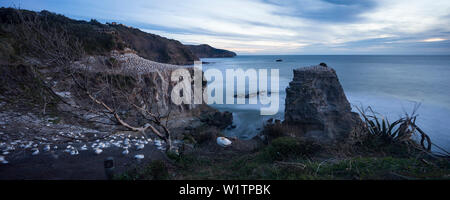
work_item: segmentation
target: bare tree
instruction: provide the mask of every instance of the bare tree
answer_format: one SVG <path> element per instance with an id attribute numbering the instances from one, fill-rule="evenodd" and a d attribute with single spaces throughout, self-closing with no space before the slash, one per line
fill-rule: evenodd
<path id="1" fill-rule="evenodd" d="M 46 17 L 31 13 L 24 14 L 22 10 L 16 10 L 18 24 L 13 24 L 8 28 L 15 38 L 22 45 L 24 62 L 30 59 L 38 59 L 41 65 L 47 65 L 52 69 L 52 73 L 57 74 L 63 79 L 70 78 L 72 82 L 70 89 L 79 100 L 76 104 L 66 102 L 65 100 L 55 93 L 52 86 L 44 84 L 47 91 L 53 96 L 57 97 L 59 101 L 73 108 L 73 113 L 77 113 L 82 112 L 95 114 L 96 118 L 101 118 L 106 119 L 127 130 L 141 133 L 145 137 L 147 138 L 146 132 L 150 131 L 166 142 L 169 148 L 167 150 L 172 150 L 171 134 L 167 125 L 169 113 L 164 116 L 158 111 L 158 106 L 153 103 L 150 99 L 151 92 L 147 91 L 132 84 L 126 81 L 133 81 L 133 76 L 114 73 L 92 71 L 87 68 L 84 70 L 76 69 L 72 67 L 73 62 L 86 56 L 83 45 L 76 36 L 69 34 L 64 27 L 49 23 Z M 137 115 L 146 120 L 142 123 L 137 123 Z M 98 122 L 100 120 L 90 120 L 93 118 L 83 118 L 87 120 Z M 37 78 L 38 69 L 34 69 Z M 42 83 L 46 82 L 42 79 Z"/>

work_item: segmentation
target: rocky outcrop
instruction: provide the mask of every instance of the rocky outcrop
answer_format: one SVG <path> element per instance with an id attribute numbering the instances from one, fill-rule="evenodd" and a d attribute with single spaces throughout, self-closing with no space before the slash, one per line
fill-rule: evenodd
<path id="1" fill-rule="evenodd" d="M 347 99 L 334 69 L 322 64 L 320 65 L 295 69 L 293 79 L 286 90 L 285 111 L 285 120 L 283 124 L 293 125 L 299 128 L 298 134 L 310 138 L 317 139 L 322 142 L 338 141 L 347 138 L 352 131 L 358 124 L 360 120 L 358 114 L 351 111 L 351 107 Z"/>
<path id="2" fill-rule="evenodd" d="M 237 55 L 234 52 L 222 49 L 217 49 L 206 44 L 201 44 L 203 45 L 187 45 L 193 53 L 197 56 L 201 58 L 217 58 L 230 57 L 234 57 Z"/>
<path id="3" fill-rule="evenodd" d="M 227 111 L 223 112 L 215 111 L 216 112 L 206 114 L 206 115 L 201 116 L 200 120 L 205 123 L 211 126 L 214 126 L 220 129 L 224 129 L 232 125 L 233 119 L 232 113 Z"/>

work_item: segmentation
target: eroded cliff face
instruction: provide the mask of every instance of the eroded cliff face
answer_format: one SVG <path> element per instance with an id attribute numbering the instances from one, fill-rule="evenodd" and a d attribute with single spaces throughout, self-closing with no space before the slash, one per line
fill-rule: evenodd
<path id="1" fill-rule="evenodd" d="M 285 111 L 285 119 L 284 124 L 292 125 L 299 128 L 298 134 L 310 138 L 317 139 L 321 142 L 326 142 L 342 140 L 347 138 L 360 121 L 358 114 L 351 111 L 351 106 L 347 99 L 334 69 L 324 66 L 318 65 L 316 66 L 306 67 L 295 69 L 293 79 L 286 90 Z"/>
<path id="2" fill-rule="evenodd" d="M 192 66 L 184 66 L 164 64 L 145 59 L 135 54 L 132 50 L 129 49 L 123 52 L 113 51 L 108 56 L 89 56 L 79 61 L 75 62 L 72 66 L 74 70 L 88 76 L 88 87 L 95 92 L 96 97 L 100 100 L 113 107 L 121 113 L 125 120 L 132 124 L 144 124 L 145 120 L 139 117 L 139 114 L 134 113 L 135 109 L 133 105 L 145 106 L 145 109 L 156 115 L 161 116 L 167 120 L 169 124 L 169 128 L 174 129 L 174 133 L 173 137 L 181 139 L 187 126 L 189 131 L 194 127 L 204 124 L 222 129 L 232 124 L 232 114 L 222 113 L 210 107 L 203 102 L 200 104 L 194 102 L 194 94 L 191 95 L 191 103 L 178 105 L 174 104 L 171 97 L 173 88 L 180 82 L 171 80 L 172 72 L 178 69 L 184 69 L 188 70 L 191 76 L 191 90 L 194 90 L 193 76 L 194 71 Z M 72 79 L 58 81 L 54 87 L 56 91 L 63 94 L 66 93 L 77 94 L 73 87 L 75 84 Z M 69 102 L 86 107 L 93 103 L 90 99 L 82 98 L 72 95 L 65 99 Z M 206 88 L 206 82 L 202 82 L 203 91 Z M 106 92 L 111 89 L 113 92 Z M 105 123 L 111 123 L 106 120 Z"/>
<path id="3" fill-rule="evenodd" d="M 73 65 L 74 68 L 84 72 L 95 73 L 113 76 L 120 76 L 127 80 L 127 81 L 120 83 L 122 88 L 118 88 L 118 90 L 133 90 L 137 94 L 133 96 L 141 101 L 152 102 L 154 112 L 159 112 L 164 115 L 171 111 L 174 114 L 187 111 L 196 108 L 200 104 L 188 104 L 176 105 L 171 102 L 171 93 L 172 89 L 178 82 L 171 81 L 171 75 L 173 71 L 182 68 L 187 69 L 192 75 L 193 71 L 192 67 L 166 64 L 156 62 L 145 59 L 137 55 L 130 50 L 125 52 L 112 51 L 109 56 L 89 56 L 80 61 L 75 62 Z M 91 83 L 94 84 L 103 84 L 101 83 Z M 144 96 L 139 94 L 146 94 Z"/>

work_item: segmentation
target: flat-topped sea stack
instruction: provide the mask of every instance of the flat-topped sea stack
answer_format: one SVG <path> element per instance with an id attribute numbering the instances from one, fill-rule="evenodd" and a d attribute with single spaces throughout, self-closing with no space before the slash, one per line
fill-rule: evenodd
<path id="1" fill-rule="evenodd" d="M 296 134 L 309 138 L 316 139 L 320 142 L 326 142 L 339 141 L 347 138 L 354 128 L 359 124 L 360 120 L 358 114 L 351 111 L 351 106 L 347 99 L 334 69 L 328 67 L 322 62 L 321 65 L 299 68 L 293 71 L 294 75 L 293 79 L 286 90 L 285 109 L 285 121 L 282 123 L 292 126 L 298 127 Z"/>

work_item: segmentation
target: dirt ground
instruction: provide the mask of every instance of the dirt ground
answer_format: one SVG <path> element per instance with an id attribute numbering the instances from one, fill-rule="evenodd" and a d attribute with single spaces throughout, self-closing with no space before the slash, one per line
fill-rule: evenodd
<path id="1" fill-rule="evenodd" d="M 120 174 L 138 164 L 144 164 L 156 160 L 164 159 L 164 153 L 152 145 L 147 145 L 141 150 L 129 149 L 129 154 L 125 155 L 122 154 L 123 149 L 115 147 L 104 149 L 102 153 L 98 155 L 91 151 L 80 151 L 78 155 L 71 155 L 62 151 L 56 152 L 51 151 L 47 152 L 43 152 L 37 155 L 32 155 L 29 150 L 24 150 L 16 151 L 8 156 L 8 164 L 0 164 L 0 180 L 64 180 L 68 179 L 73 180 L 98 180 L 107 179 L 104 168 L 104 160 L 108 157 L 113 157 L 115 168 L 115 174 Z M 143 154 L 144 157 L 140 162 L 133 157 L 138 154 Z"/>

